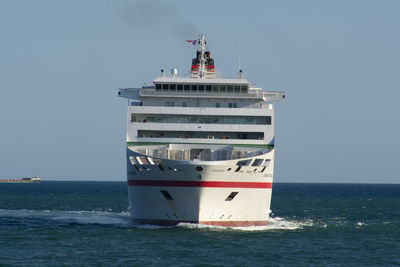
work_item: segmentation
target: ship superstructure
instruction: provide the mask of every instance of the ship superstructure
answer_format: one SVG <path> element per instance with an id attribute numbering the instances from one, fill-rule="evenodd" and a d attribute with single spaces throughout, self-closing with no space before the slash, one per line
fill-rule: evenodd
<path id="1" fill-rule="evenodd" d="M 241 70 L 236 79 L 223 79 L 215 77 L 214 62 L 206 48 L 205 38 L 203 34 L 198 41 L 200 48 L 192 62 L 190 77 L 178 77 L 175 68 L 171 72 L 171 76 L 167 76 L 162 69 L 160 77 L 156 78 L 152 84 L 137 88 L 129 88 L 119 89 L 118 96 L 128 98 L 127 147 L 127 173 L 129 200 L 129 210 L 133 218 L 140 223 L 163 225 L 174 225 L 181 222 L 186 222 L 228 226 L 266 225 L 269 217 L 274 165 L 274 111 L 272 102 L 284 99 L 284 92 L 265 91 L 249 83 L 243 76 Z"/>

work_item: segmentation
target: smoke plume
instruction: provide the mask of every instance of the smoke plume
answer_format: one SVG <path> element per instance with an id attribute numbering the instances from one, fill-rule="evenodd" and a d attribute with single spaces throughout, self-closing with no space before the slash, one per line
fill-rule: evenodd
<path id="1" fill-rule="evenodd" d="M 196 27 L 186 21 L 179 12 L 176 6 L 157 0 L 139 0 L 132 2 L 126 2 L 121 9 L 121 15 L 124 22 L 133 27 L 164 28 L 170 32 L 174 37 L 180 39 L 180 40 L 196 38 L 200 32 L 196 29 Z"/>

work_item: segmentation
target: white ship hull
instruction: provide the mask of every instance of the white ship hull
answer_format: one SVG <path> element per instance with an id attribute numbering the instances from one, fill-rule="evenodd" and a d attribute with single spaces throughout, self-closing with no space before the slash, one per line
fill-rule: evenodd
<path id="1" fill-rule="evenodd" d="M 167 225 L 175 225 L 181 222 L 198 223 L 203 224 L 225 226 L 245 226 L 266 225 L 269 218 L 273 176 L 273 150 L 266 154 L 246 159 L 270 159 L 269 164 L 263 171 L 263 167 L 245 166 L 235 173 L 237 160 L 217 161 L 183 161 L 162 159 L 163 171 L 158 166 L 149 164 L 140 166 L 140 171 L 133 166 L 130 157 L 144 156 L 128 149 L 128 164 L 129 210 L 132 217 L 136 222 L 144 224 Z M 202 171 L 195 170 L 197 166 L 202 166 Z M 230 201 L 229 198 L 232 192 L 235 196 Z"/>

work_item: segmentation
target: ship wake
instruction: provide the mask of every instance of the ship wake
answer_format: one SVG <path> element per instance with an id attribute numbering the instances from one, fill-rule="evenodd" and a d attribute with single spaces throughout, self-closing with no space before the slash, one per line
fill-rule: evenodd
<path id="1" fill-rule="evenodd" d="M 14 210 L 0 209 L 0 226 L 29 227 L 53 227 L 84 226 L 93 225 L 113 227 L 133 228 L 142 229 L 156 229 L 175 228 L 198 229 L 230 230 L 249 231 L 262 231 L 285 230 L 297 230 L 314 225 L 312 220 L 299 220 L 277 217 L 270 217 L 268 225 L 264 226 L 234 227 L 229 227 L 208 225 L 192 223 L 180 223 L 176 226 L 137 225 L 130 217 L 128 212 L 114 212 L 110 210 L 106 211 L 65 211 L 43 210 L 28 210 L 24 209 L 18 210 Z"/>
<path id="2" fill-rule="evenodd" d="M 43 210 L 28 210 L 24 209 L 18 210 L 14 210 L 0 209 L 0 225 L 5 225 L 17 227 L 64 227 L 70 225 L 105 225 L 119 227 L 129 227 L 131 223 L 130 215 L 126 212 L 98 211 L 65 211 Z"/>

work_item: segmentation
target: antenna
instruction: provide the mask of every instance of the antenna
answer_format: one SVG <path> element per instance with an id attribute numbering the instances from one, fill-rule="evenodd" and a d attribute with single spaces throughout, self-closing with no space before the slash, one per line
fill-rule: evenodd
<path id="1" fill-rule="evenodd" d="M 238 50 L 238 78 L 241 79 L 243 78 L 243 72 L 241 68 L 240 54 L 240 50 Z"/>
<path id="2" fill-rule="evenodd" d="M 242 70 L 241 69 L 240 53 L 240 48 L 238 51 L 238 71 Z"/>

